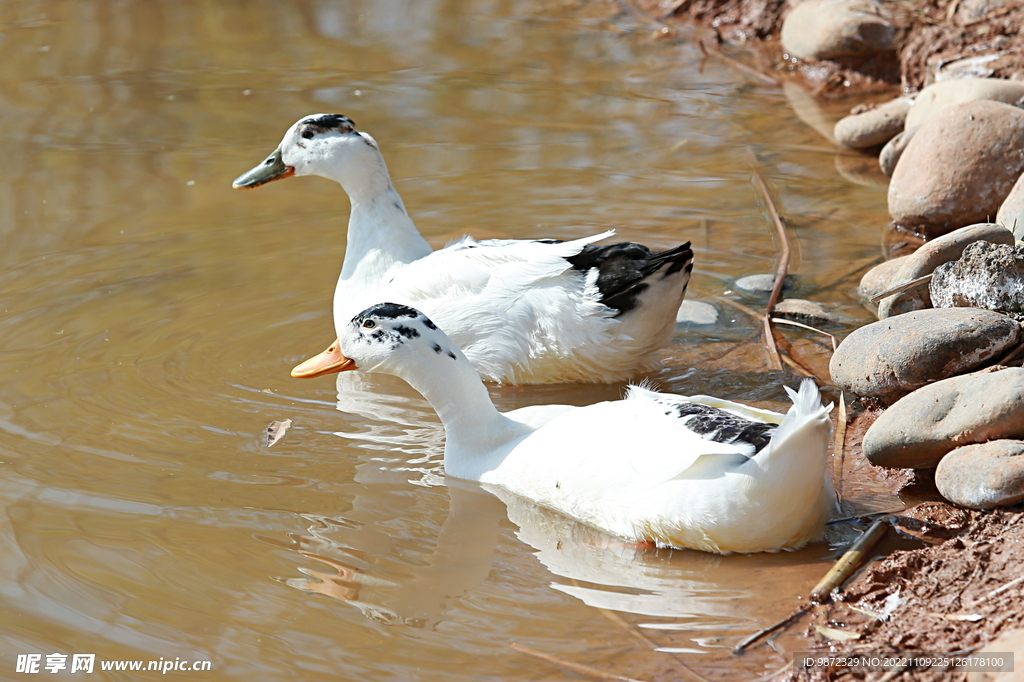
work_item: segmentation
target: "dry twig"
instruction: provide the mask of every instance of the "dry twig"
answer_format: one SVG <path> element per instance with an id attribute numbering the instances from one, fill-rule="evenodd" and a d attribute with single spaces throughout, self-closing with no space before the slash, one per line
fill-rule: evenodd
<path id="1" fill-rule="evenodd" d="M 763 195 L 774 225 L 779 236 L 782 249 L 776 274 L 775 282 L 766 307 L 766 314 L 764 320 L 765 341 L 777 369 L 782 370 L 782 363 L 775 340 L 771 320 L 772 313 L 781 293 L 788 271 L 790 256 L 790 248 L 788 238 L 783 224 L 774 201 L 764 180 L 757 168 L 757 160 L 752 150 L 748 150 L 755 179 Z"/>
<path id="2" fill-rule="evenodd" d="M 508 646 L 512 649 L 570 671 L 608 682 L 641 682 L 638 680 L 606 672 L 587 665 L 574 662 L 512 642 Z"/>
<path id="3" fill-rule="evenodd" d="M 871 298 L 870 302 L 875 303 L 883 299 L 903 292 L 909 289 L 919 286 L 928 282 L 932 279 L 933 274 L 928 274 L 923 276 L 891 288 L 876 295 Z"/>

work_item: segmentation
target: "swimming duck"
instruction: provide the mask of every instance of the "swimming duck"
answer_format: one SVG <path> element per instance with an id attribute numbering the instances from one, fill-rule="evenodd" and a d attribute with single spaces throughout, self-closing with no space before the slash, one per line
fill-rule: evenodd
<path id="1" fill-rule="evenodd" d="M 784 415 L 706 396 L 683 397 L 631 386 L 625 399 L 584 406 L 542 405 L 498 413 L 477 371 L 455 343 L 424 314 L 404 305 L 383 302 L 355 315 L 341 332 L 339 371 L 358 370 L 396 375 L 423 394 L 439 416 L 445 430 L 444 468 L 448 475 L 499 487 L 603 531 L 633 541 L 719 553 L 793 550 L 821 537 L 834 503 L 827 467 L 831 424 L 814 383 L 806 379 L 797 391 L 786 388 L 794 404 Z"/>
<path id="2" fill-rule="evenodd" d="M 357 312 L 380 300 L 393 300 L 423 309 L 446 328 L 484 378 L 499 383 L 618 382 L 660 366 L 655 353 L 670 342 L 675 329 L 675 316 L 689 281 L 693 255 L 688 242 L 666 251 L 654 252 L 636 242 L 597 246 L 614 232 L 608 232 L 570 241 L 552 239 L 475 241 L 469 237 L 434 252 L 417 230 L 393 184 L 376 141 L 343 115 L 318 114 L 301 118 L 286 133 L 279 147 L 261 164 L 234 181 L 234 188 L 252 188 L 290 176 L 317 175 L 338 181 L 352 201 L 346 253 L 334 297 L 334 320 L 338 334 Z M 329 372 L 337 360 L 335 343 L 313 361 L 305 364 L 307 378 Z"/>

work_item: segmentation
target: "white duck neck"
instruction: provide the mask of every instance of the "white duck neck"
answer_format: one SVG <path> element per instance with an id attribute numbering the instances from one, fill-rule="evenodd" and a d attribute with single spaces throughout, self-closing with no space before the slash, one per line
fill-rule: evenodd
<path id="1" fill-rule="evenodd" d="M 467 358 L 456 348 L 452 348 L 458 359 L 453 361 L 445 354 L 438 354 L 434 362 L 424 363 L 402 377 L 426 398 L 441 419 L 446 432 L 445 465 L 446 473 L 463 479 L 480 480 L 481 475 L 499 465 L 513 445 L 532 429 L 503 415 L 495 408 L 479 375 Z M 449 340 L 446 347 L 453 347 Z"/>
<path id="2" fill-rule="evenodd" d="M 367 143 L 358 151 L 358 162 L 345 164 L 343 168 L 335 168 L 330 178 L 340 183 L 351 200 L 351 212 L 348 228 L 346 253 L 340 279 L 379 287 L 383 275 L 397 264 L 407 264 L 430 253 L 431 249 L 407 213 L 401 198 L 393 186 L 383 157 L 375 146 Z"/>

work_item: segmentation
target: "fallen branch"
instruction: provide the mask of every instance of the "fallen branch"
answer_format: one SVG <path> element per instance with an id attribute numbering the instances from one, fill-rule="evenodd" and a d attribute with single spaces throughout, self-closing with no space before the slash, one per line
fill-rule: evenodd
<path id="1" fill-rule="evenodd" d="M 763 195 L 774 225 L 779 236 L 782 250 L 776 274 L 775 282 L 767 304 L 764 322 L 765 341 L 777 371 L 782 369 L 782 362 L 777 348 L 771 321 L 772 313 L 781 293 L 787 275 L 790 256 L 790 247 L 783 223 L 766 183 L 757 168 L 757 159 L 752 150 L 748 148 L 751 163 L 754 176 L 759 188 Z"/>
<path id="2" fill-rule="evenodd" d="M 831 592 L 845 582 L 860 565 L 872 547 L 881 539 L 888 527 L 888 517 L 878 520 L 862 535 L 826 574 L 810 593 L 809 600 L 784 619 L 751 635 L 739 643 L 733 651 L 734 654 L 742 654 L 750 645 L 775 631 L 788 626 L 800 618 L 816 604 L 824 603 L 828 599 Z"/>
<path id="3" fill-rule="evenodd" d="M 521 645 L 514 642 L 507 645 L 512 649 L 562 668 L 600 680 L 611 682 L 642 682 L 634 679 L 606 672 L 583 664 L 577 663 Z"/>
<path id="4" fill-rule="evenodd" d="M 857 570 L 867 557 L 868 553 L 884 535 L 888 528 L 888 518 L 882 518 L 875 521 L 869 529 L 857 539 L 838 561 L 826 574 L 810 593 L 809 597 L 813 602 L 822 603 L 827 601 L 832 591 L 840 586 Z"/>
<path id="5" fill-rule="evenodd" d="M 787 627 L 808 612 L 813 604 L 807 603 L 802 606 L 785 618 L 749 636 L 740 642 L 733 650 L 733 654 L 742 654 L 752 644 L 764 637 L 782 628 Z"/>

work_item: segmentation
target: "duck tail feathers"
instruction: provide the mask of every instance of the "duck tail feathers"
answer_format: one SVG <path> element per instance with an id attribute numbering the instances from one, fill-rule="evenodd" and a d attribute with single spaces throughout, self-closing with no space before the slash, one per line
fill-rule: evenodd
<path id="1" fill-rule="evenodd" d="M 787 386 L 784 387 L 793 404 L 782 421 L 773 437 L 773 441 L 782 442 L 793 433 L 815 418 L 827 418 L 833 407 L 832 402 L 826 406 L 822 405 L 820 392 L 812 379 L 805 377 L 797 391 Z"/>

